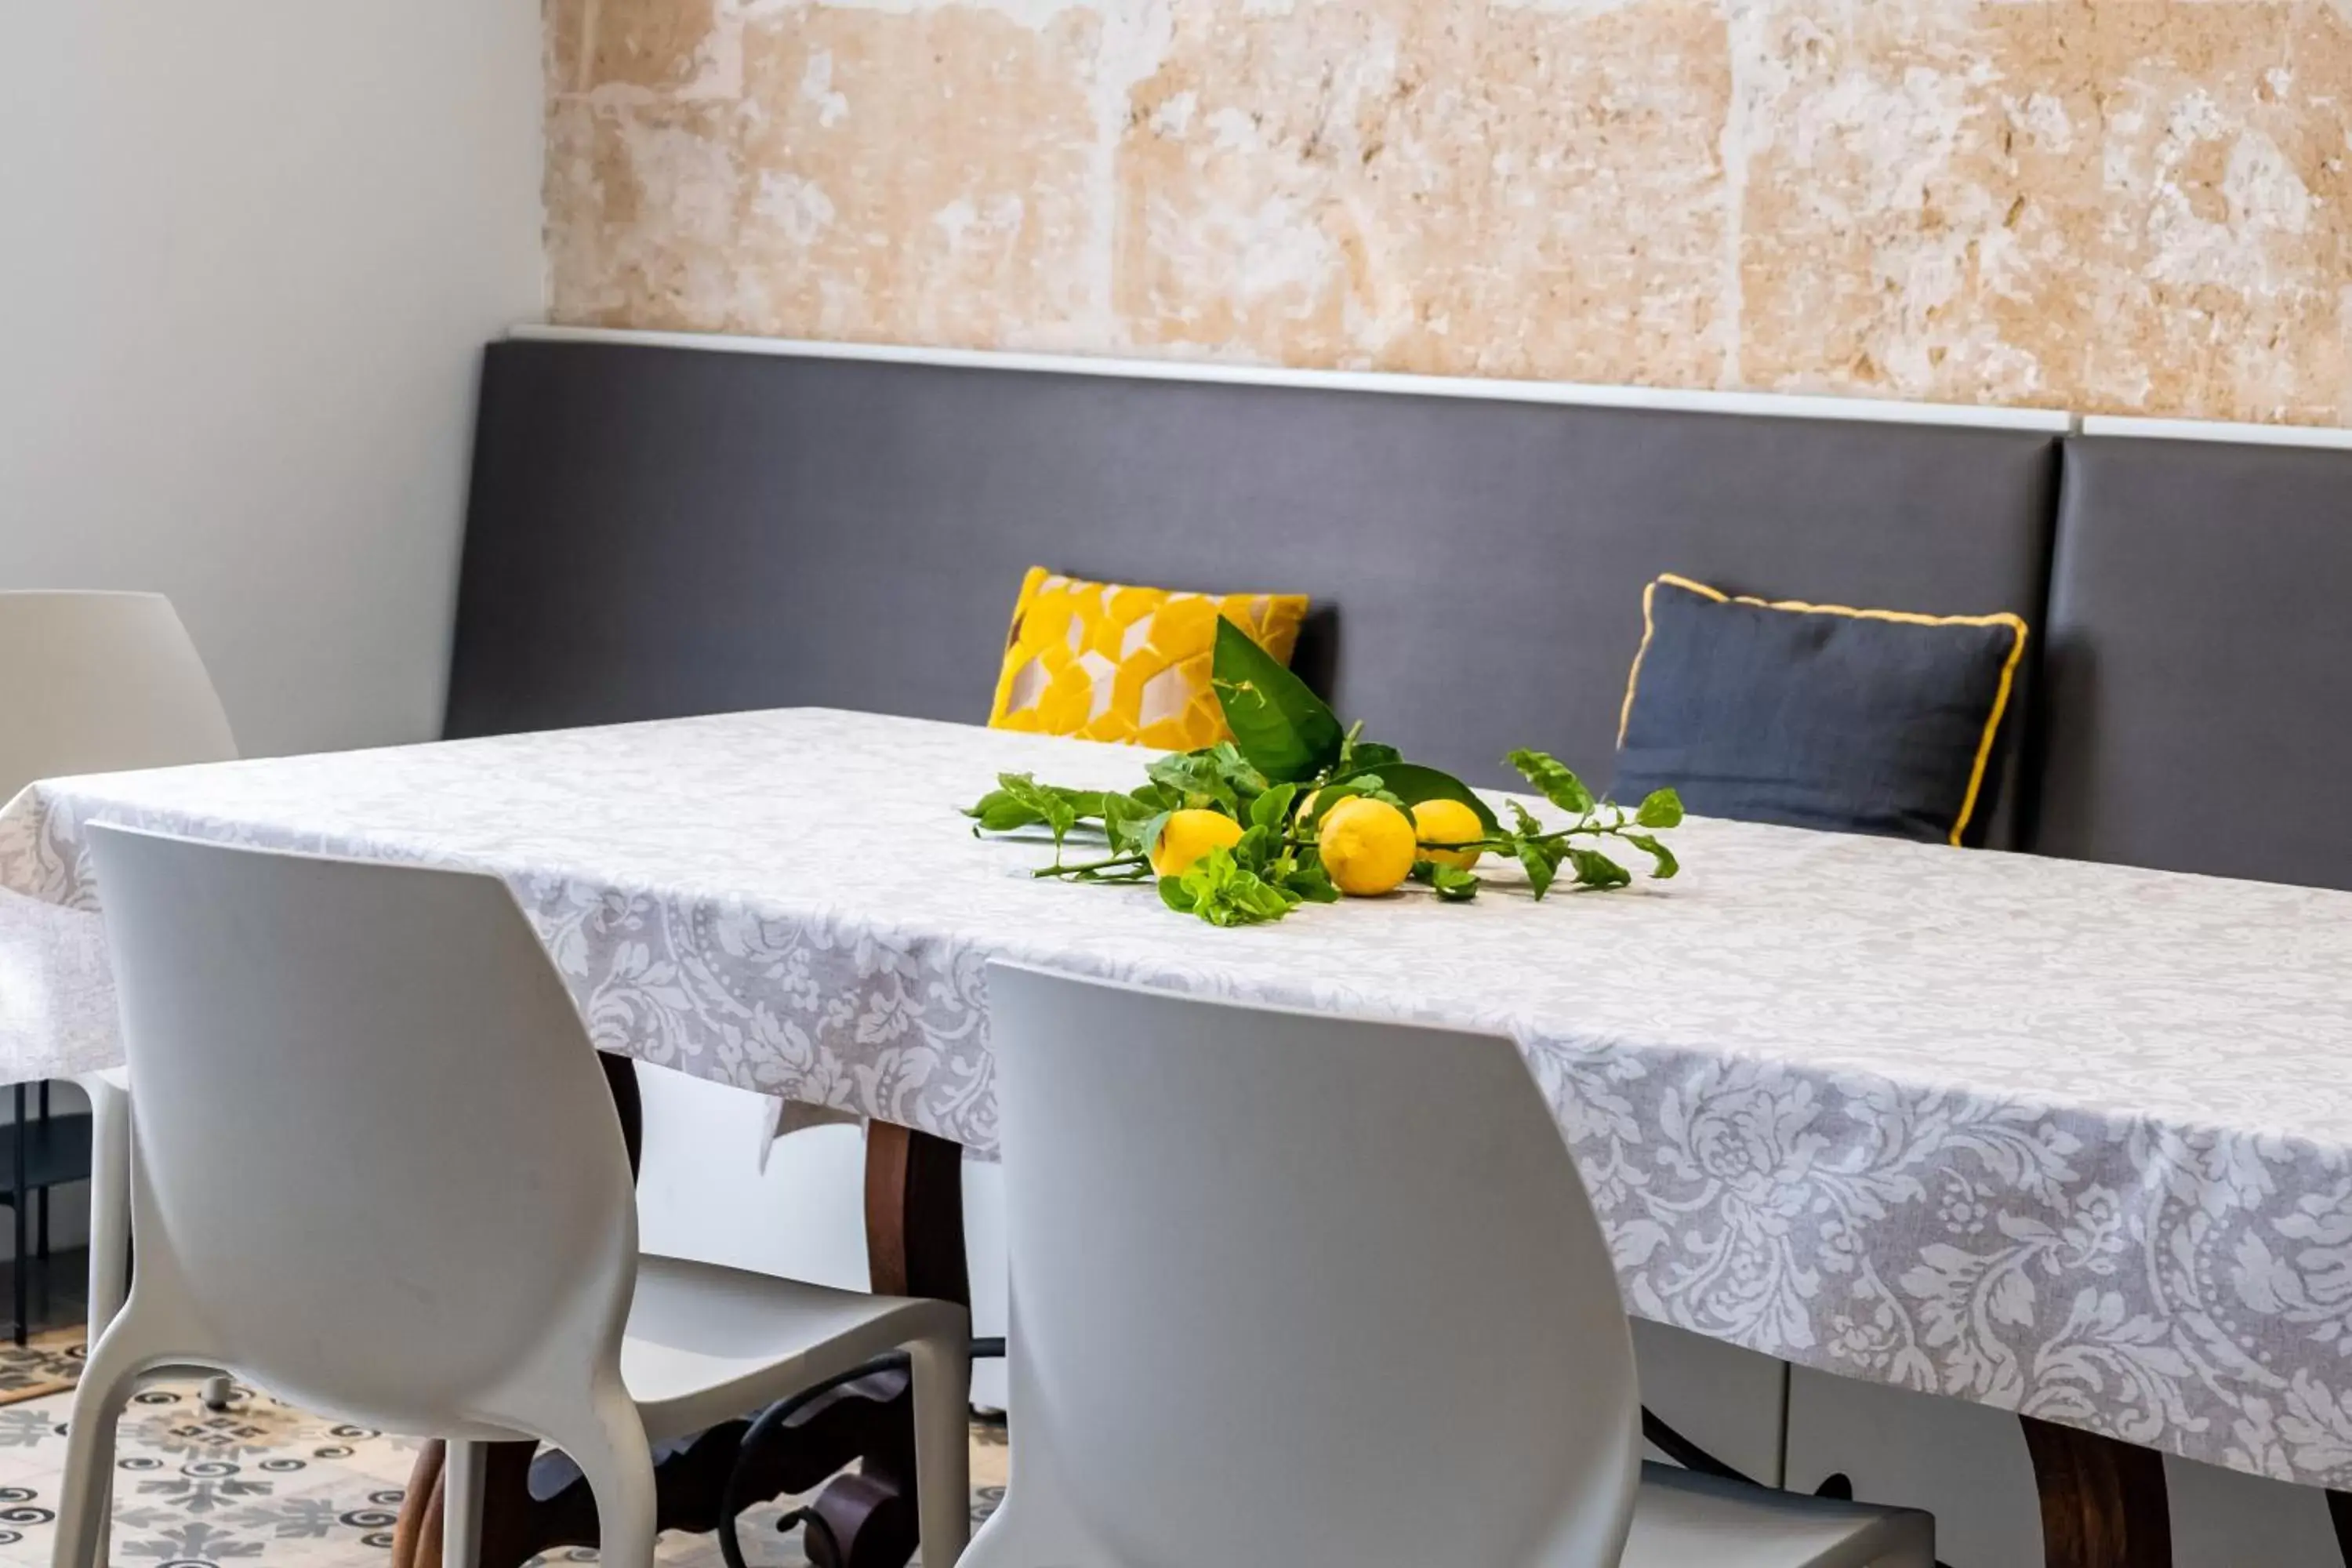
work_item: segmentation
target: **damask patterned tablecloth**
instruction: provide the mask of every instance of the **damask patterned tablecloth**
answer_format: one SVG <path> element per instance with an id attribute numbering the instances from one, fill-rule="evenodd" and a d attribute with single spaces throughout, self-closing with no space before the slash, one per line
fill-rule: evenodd
<path id="1" fill-rule="evenodd" d="M 795 710 L 47 782 L 0 811 L 0 1070 L 19 1080 L 118 1060 L 83 825 L 111 820 L 269 847 L 491 869 L 514 888 L 604 1047 L 778 1097 L 904 1122 L 985 1151 L 996 1139 L 982 969 L 1000 955 L 1193 993 L 1494 1029 L 1517 1038 L 1574 1147 L 1613 1242 L 1628 1303 L 1641 1314 L 1817 1368 L 1985 1402 L 2254 1472 L 2305 1481 L 2352 1482 L 2352 895 L 1717 822 L 1686 825 L 1679 880 L 1533 903 L 1507 865 L 1475 904 L 1441 908 L 1421 893 L 1304 910 L 1276 926 L 1223 931 L 1165 911 L 1150 888 L 1078 888 L 1030 879 L 1044 846 L 975 839 L 954 809 L 1013 769 L 1074 784 L 1130 786 L 1142 757 L 1119 748 L 852 713 Z"/>

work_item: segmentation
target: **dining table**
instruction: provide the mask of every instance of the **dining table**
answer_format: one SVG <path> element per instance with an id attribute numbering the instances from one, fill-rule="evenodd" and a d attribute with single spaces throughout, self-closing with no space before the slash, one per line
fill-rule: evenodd
<path id="1" fill-rule="evenodd" d="M 0 810 L 0 1082 L 80 1075 L 121 1060 L 88 826 L 111 822 L 275 849 L 487 870 L 510 887 L 604 1052 L 867 1121 L 867 1235 L 876 1289 L 963 1298 L 961 1166 L 998 1151 L 985 969 L 999 958 L 1237 1001 L 1496 1032 L 1516 1040 L 1582 1171 L 1633 1313 L 1801 1365 L 2016 1412 L 2039 1479 L 2049 1568 L 2147 1568 L 2169 1562 L 2163 1455 L 2333 1489 L 2352 1476 L 2352 894 L 1694 817 L 1672 834 L 1679 877 L 1536 899 L 1512 862 L 1488 860 L 1476 900 L 1445 904 L 1426 889 L 1301 908 L 1277 922 L 1224 930 L 1170 910 L 1151 885 L 1081 885 L 1035 874 L 1055 854 L 1039 833 L 981 836 L 960 809 L 1013 773 L 1082 788 L 1134 788 L 1150 755 L 1132 748 L 865 713 L 804 708 L 45 781 Z M 847 1561 L 881 1561 L 906 1479 L 867 1445 L 867 1478 L 846 1478 Z M 432 1561 L 430 1449 L 403 1526 L 411 1563 Z"/>

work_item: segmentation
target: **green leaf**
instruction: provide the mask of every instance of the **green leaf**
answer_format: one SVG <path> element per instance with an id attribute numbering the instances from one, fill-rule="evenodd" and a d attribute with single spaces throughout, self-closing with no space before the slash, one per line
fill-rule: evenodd
<path id="1" fill-rule="evenodd" d="M 1567 851 L 1578 885 L 1597 889 L 1622 888 L 1631 882 L 1631 875 L 1622 866 L 1601 852 L 1590 849 L 1571 847 Z"/>
<path id="2" fill-rule="evenodd" d="M 994 833 L 1009 832 L 1041 822 L 1043 818 L 1039 812 L 1007 791 L 1001 789 L 991 792 L 971 806 L 965 808 L 965 815 L 975 819 L 975 830 Z"/>
<path id="3" fill-rule="evenodd" d="M 1034 815 L 1034 819 L 1045 824 L 1051 831 L 1057 847 L 1076 821 L 1078 813 L 1071 795 L 1076 793 L 1039 784 L 1031 774 L 1003 773 L 998 776 L 1001 791 L 1009 800 Z M 1095 798 L 1099 811 L 1099 795 Z"/>
<path id="4" fill-rule="evenodd" d="M 1173 907 L 1181 907 L 1212 924 L 1226 927 L 1271 921 L 1283 918 L 1299 900 L 1297 896 L 1265 879 L 1238 857 L 1234 849 L 1220 847 L 1206 853 L 1181 875 L 1176 893 L 1171 896 L 1163 879 L 1162 899 Z M 1179 898 L 1187 901 L 1180 906 L 1174 901 Z"/>
<path id="5" fill-rule="evenodd" d="M 1240 794 L 1253 796 L 1268 787 L 1269 780 L 1232 741 L 1223 741 L 1207 749 L 1206 753 L 1220 775 Z"/>
<path id="6" fill-rule="evenodd" d="M 1278 834 L 1286 828 L 1298 791 L 1298 784 L 1287 783 L 1273 786 L 1258 795 L 1251 804 L 1248 818 L 1253 825 L 1271 828 Z"/>
<path id="7" fill-rule="evenodd" d="M 1555 880 L 1563 852 L 1559 846 L 1543 842 L 1521 833 L 1514 838 L 1514 849 L 1528 878 L 1533 897 L 1539 901 L 1544 898 Z"/>
<path id="8" fill-rule="evenodd" d="M 1510 752 L 1506 761 L 1541 793 L 1553 805 L 1580 817 L 1590 815 L 1595 807 L 1595 797 L 1580 777 L 1547 752 L 1521 749 Z"/>
<path id="9" fill-rule="evenodd" d="M 1131 792 L 1129 798 L 1150 812 L 1166 812 L 1181 807 L 1183 804 L 1182 793 L 1154 780 Z"/>
<path id="10" fill-rule="evenodd" d="M 1318 826 L 1332 809 L 1344 801 L 1365 793 L 1360 785 L 1366 781 L 1360 779 L 1339 784 L 1328 784 L 1314 793 L 1310 807 L 1303 820 L 1303 825 L 1310 828 Z M 1376 777 L 1368 781 L 1376 787 L 1380 782 Z"/>
<path id="11" fill-rule="evenodd" d="M 1238 750 L 1265 778 L 1275 783 L 1303 782 L 1328 769 L 1340 754 L 1345 733 L 1333 711 L 1297 678 L 1232 621 L 1219 617 L 1213 659 L 1213 681 Z"/>
<path id="12" fill-rule="evenodd" d="M 1365 798 L 1381 801 L 1410 816 L 1410 805 L 1404 799 L 1388 788 L 1386 779 L 1378 773 L 1360 773 L 1327 784 L 1317 792 L 1315 807 L 1309 821 L 1318 824 L 1339 805 L 1349 798 Z"/>
<path id="13" fill-rule="evenodd" d="M 1114 849 L 1149 851 L 1150 842 L 1139 837 L 1140 829 L 1152 815 L 1150 809 L 1132 795 L 1108 794 L 1104 796 L 1101 815 L 1106 836 Z"/>
<path id="14" fill-rule="evenodd" d="M 1332 904 L 1339 900 L 1340 894 L 1318 858 L 1308 858 L 1301 860 L 1284 877 L 1282 886 L 1306 902 Z"/>
<path id="15" fill-rule="evenodd" d="M 1429 879 L 1441 900 L 1452 902 L 1468 901 L 1475 897 L 1481 885 L 1480 879 L 1475 873 L 1460 868 L 1433 864 Z"/>
<path id="16" fill-rule="evenodd" d="M 1146 819 L 1133 830 L 1134 842 L 1131 847 L 1135 851 L 1148 856 L 1157 848 L 1172 812 L 1163 810 Z"/>
<path id="17" fill-rule="evenodd" d="M 1193 899 L 1181 877 L 1160 877 L 1158 881 L 1158 890 L 1164 904 L 1172 910 L 1188 914 L 1193 912 Z"/>
<path id="18" fill-rule="evenodd" d="M 1465 804 L 1474 812 L 1486 833 L 1500 833 L 1500 825 L 1493 811 L 1475 792 L 1454 776 L 1424 765 L 1395 761 L 1362 773 L 1375 777 L 1379 789 L 1409 812 L 1411 806 L 1430 799 L 1450 799 Z"/>
<path id="19" fill-rule="evenodd" d="M 1233 779 L 1213 748 L 1156 758 L 1146 769 L 1151 781 L 1171 795 L 1174 808 L 1214 808 L 1239 818 L 1244 809 Z"/>
<path id="20" fill-rule="evenodd" d="M 1245 829 L 1241 839 L 1231 847 L 1231 854 L 1239 866 L 1254 873 L 1263 872 L 1280 846 L 1278 833 L 1264 825 L 1255 825 Z"/>
<path id="21" fill-rule="evenodd" d="M 1624 832 L 1620 835 L 1625 841 L 1648 853 L 1654 858 L 1653 876 L 1658 879 L 1670 879 L 1677 874 L 1679 868 L 1678 860 L 1670 848 L 1649 834 Z"/>
<path id="22" fill-rule="evenodd" d="M 1648 795 L 1641 804 L 1635 817 L 1637 825 L 1644 828 L 1664 829 L 1676 827 L 1684 819 L 1684 807 L 1676 791 L 1671 788 L 1662 788 Z"/>

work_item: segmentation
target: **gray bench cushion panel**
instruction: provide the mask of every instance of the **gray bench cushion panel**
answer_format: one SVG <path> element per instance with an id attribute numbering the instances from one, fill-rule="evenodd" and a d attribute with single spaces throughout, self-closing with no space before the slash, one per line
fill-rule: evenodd
<path id="1" fill-rule="evenodd" d="M 1775 595 L 1950 613 L 2016 610 L 2039 623 L 2055 480 L 2055 440 L 2042 434 L 1643 411 L 703 352 L 634 345 L 513 342 L 488 351 L 448 717 L 450 733 L 466 734 L 777 705 L 825 704 L 974 721 L 985 719 L 1011 608 L 1024 567 L 1198 589 L 1306 591 L 1323 606 L 1302 642 L 1298 668 L 1375 733 L 1481 782 L 1496 782 L 1510 746 L 1541 745 L 1606 778 L 1625 675 L 1641 636 L 1640 587 L 1663 569 Z"/>
<path id="2" fill-rule="evenodd" d="M 2352 452 L 2096 437 L 2068 442 L 2046 666 L 2045 764 L 2033 847 L 2053 854 L 2270 880 L 2352 889 L 2352 817 L 2341 809 L 2352 758 Z"/>

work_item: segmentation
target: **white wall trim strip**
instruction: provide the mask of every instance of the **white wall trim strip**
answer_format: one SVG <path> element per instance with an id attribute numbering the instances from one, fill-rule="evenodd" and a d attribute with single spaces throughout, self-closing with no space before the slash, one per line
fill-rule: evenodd
<path id="1" fill-rule="evenodd" d="M 1145 360 L 805 341 L 729 335 L 518 324 L 508 334 L 514 339 L 682 348 L 709 352 L 928 364 L 951 367 L 1363 392 L 1571 405 L 2070 433 L 2076 421 L 2063 411 L 1910 403 L 1887 400 L 1743 392 L 1704 391 L 1241 365 L 1192 360 Z"/>
<path id="2" fill-rule="evenodd" d="M 2101 416 L 2091 416 L 2082 420 L 2082 432 L 2084 436 L 2215 442 L 2332 449 L 2352 449 L 2352 429 L 2320 426 L 2252 424 Z"/>

